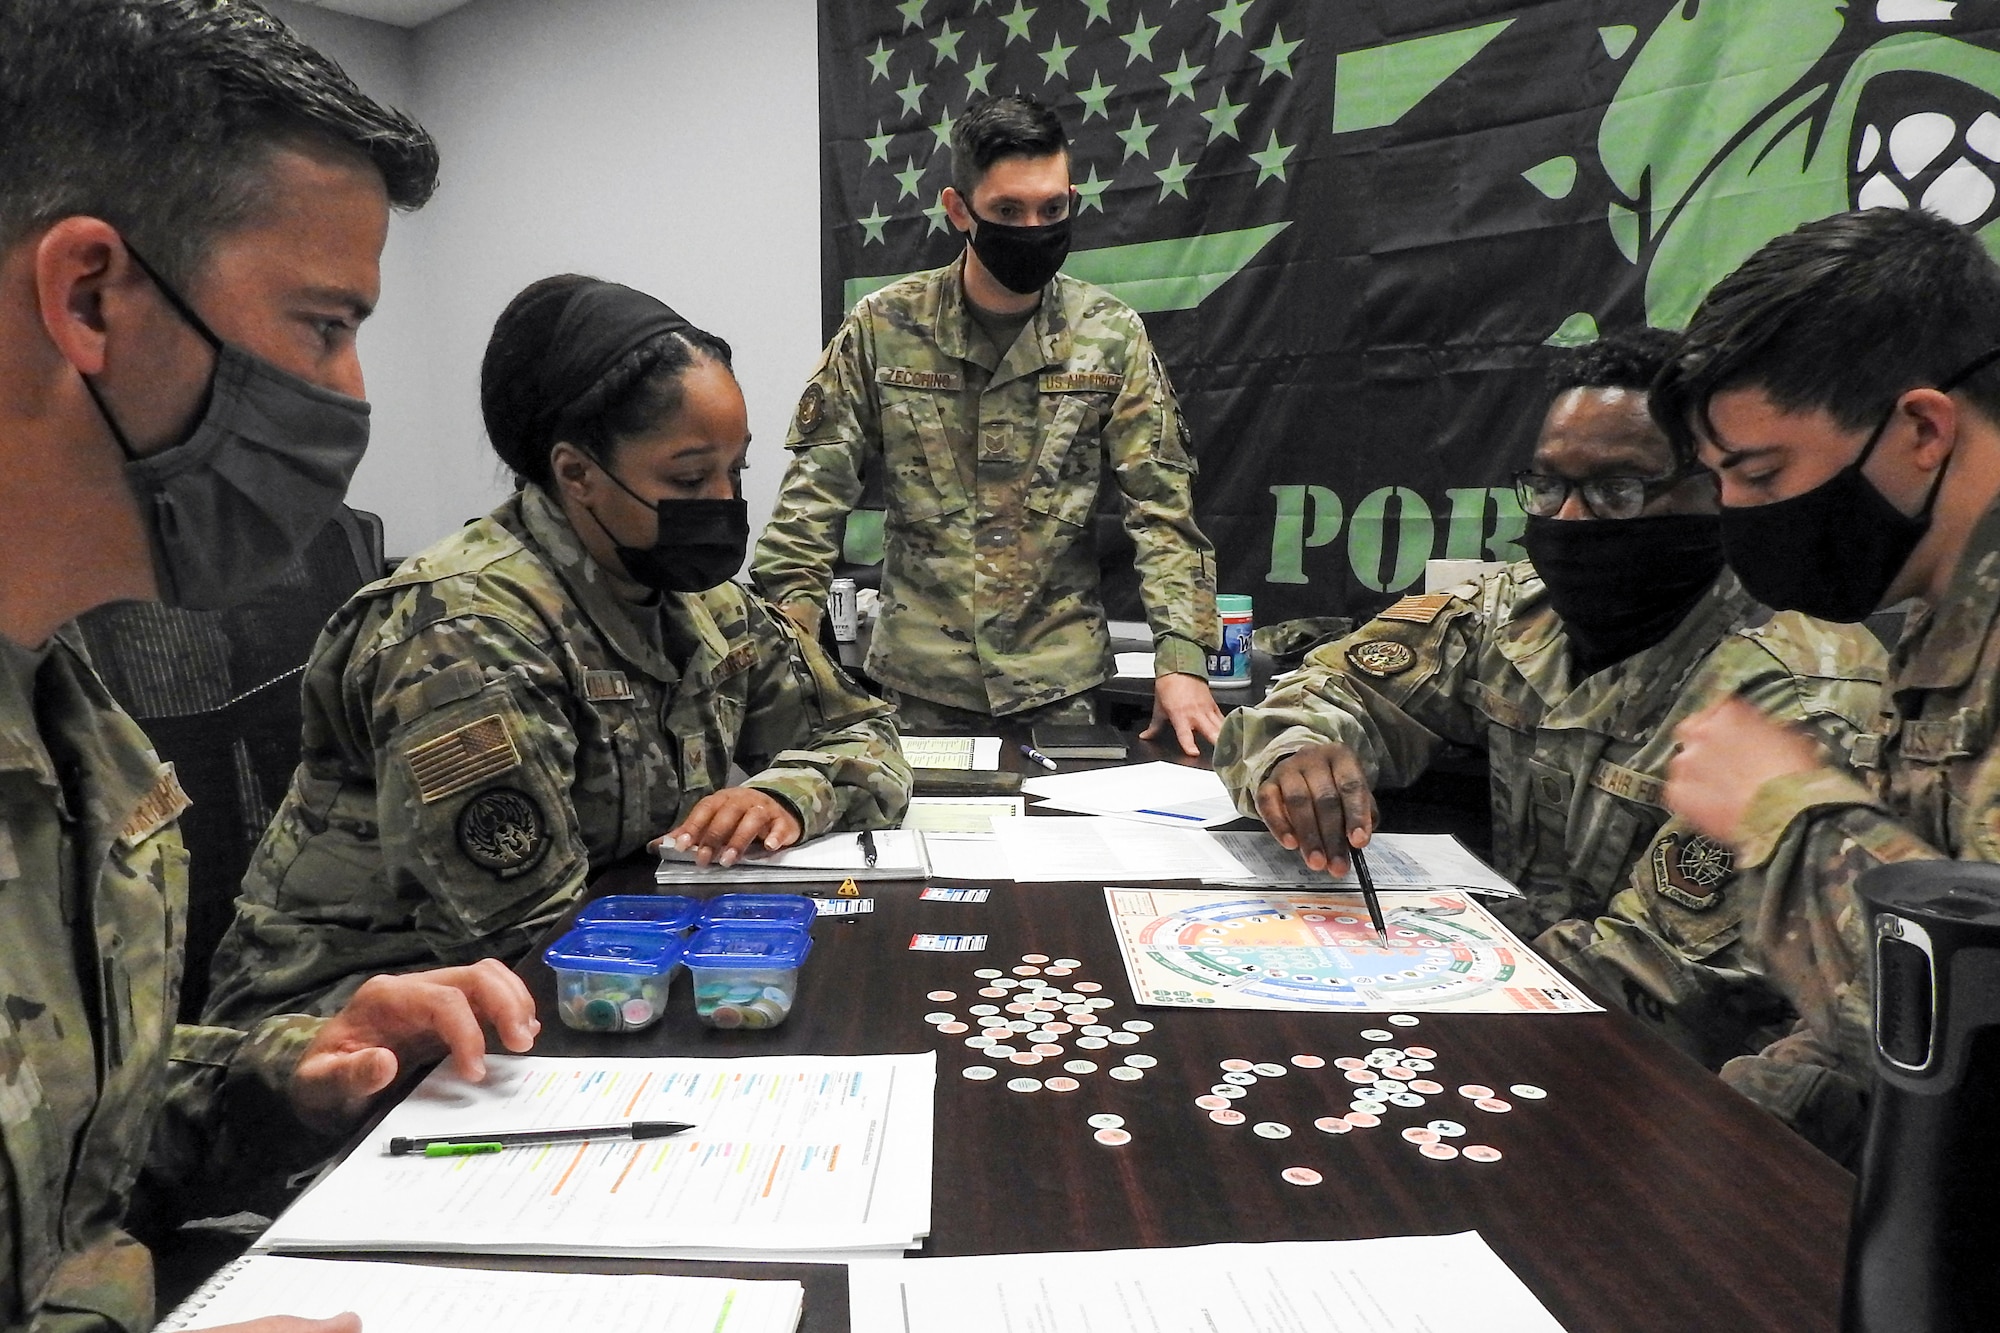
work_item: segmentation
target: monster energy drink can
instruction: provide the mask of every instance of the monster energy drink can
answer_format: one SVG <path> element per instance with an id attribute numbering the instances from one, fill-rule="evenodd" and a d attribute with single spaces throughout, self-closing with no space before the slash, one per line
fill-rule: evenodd
<path id="1" fill-rule="evenodd" d="M 828 610 L 835 642 L 851 643 L 856 641 L 858 628 L 858 599 L 855 581 L 851 578 L 834 578 L 829 585 Z"/>

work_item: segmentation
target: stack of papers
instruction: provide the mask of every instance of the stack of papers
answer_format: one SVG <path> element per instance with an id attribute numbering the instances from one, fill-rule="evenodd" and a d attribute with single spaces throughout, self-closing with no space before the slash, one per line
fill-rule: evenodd
<path id="1" fill-rule="evenodd" d="M 835 832 L 778 852 L 756 854 L 729 866 L 695 864 L 695 853 L 662 846 L 655 882 L 665 885 L 707 883 L 749 891 L 763 885 L 836 881 L 845 878 L 882 880 L 924 878 L 930 874 L 923 835 L 910 830 L 876 830 L 870 835 L 876 850 L 876 864 L 870 868 L 861 834 Z"/>
<path id="2" fill-rule="evenodd" d="M 1043 807 L 1088 814 L 1109 815 L 1156 825 L 1200 830 L 1241 818 L 1220 778 L 1211 770 L 1157 761 L 1150 763 L 1031 778 L 1022 784 L 1023 791 L 1041 798 Z"/>
<path id="3" fill-rule="evenodd" d="M 1371 876 L 1378 890 L 1461 889 L 1490 896 L 1519 897 L 1520 889 L 1464 847 L 1455 837 L 1445 834 L 1397 834 L 1377 832 L 1365 849 Z M 1352 872 L 1337 878 L 1308 867 L 1296 852 L 1286 849 L 1267 831 L 1211 833 L 1245 870 L 1243 877 L 1216 879 L 1209 882 L 1250 886 L 1291 886 L 1330 891 L 1359 890 L 1359 882 Z"/>
<path id="4" fill-rule="evenodd" d="M 359 1313 L 366 1333 L 544 1333 L 565 1328 L 700 1330 L 704 1333 L 794 1333 L 801 1314 L 804 1287 L 793 1281 L 755 1281 L 677 1276 L 524 1272 L 252 1255 L 227 1266 L 157 1326 L 159 1333 L 237 1323 L 279 1314 L 324 1319 L 346 1312 Z"/>
<path id="5" fill-rule="evenodd" d="M 489 1056 L 486 1083 L 469 1084 L 441 1066 L 265 1234 L 259 1248 L 622 1255 L 681 1258 L 838 1261 L 915 1249 L 930 1230 L 935 1053 L 890 1056 L 618 1059 Z M 558 1143 L 458 1157 L 388 1156 L 389 1139 L 627 1123 L 636 1120 L 691 1122 L 697 1127 L 669 1138 Z"/>
<path id="6" fill-rule="evenodd" d="M 1199 1247 L 929 1259 L 855 1267 L 849 1273 L 852 1328 L 922 1333 L 1346 1333 L 1436 1333 L 1440 1330 L 1477 1330 L 1481 1333 L 1563 1333 L 1560 1324 L 1475 1232 L 1447 1236 L 1213 1245 Z"/>
<path id="7" fill-rule="evenodd" d="M 988 835 L 993 832 L 996 820 L 1023 817 L 1025 810 L 1025 798 L 1001 796 L 964 796 L 960 797 L 912 797 L 900 827 L 924 833 L 927 846 L 935 836 L 966 835 Z"/>

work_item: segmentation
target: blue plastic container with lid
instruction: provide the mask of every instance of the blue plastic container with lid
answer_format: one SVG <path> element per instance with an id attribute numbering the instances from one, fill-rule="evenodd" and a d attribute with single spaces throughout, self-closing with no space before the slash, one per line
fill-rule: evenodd
<path id="1" fill-rule="evenodd" d="M 588 904 L 580 911 L 574 922 L 576 928 L 605 926 L 655 928 L 679 934 L 689 931 L 697 925 L 702 906 L 698 900 L 681 895 L 615 895 L 602 898 Z"/>
<path id="2" fill-rule="evenodd" d="M 709 900 L 703 908 L 700 924 L 705 927 L 713 925 L 780 926 L 809 930 L 819 914 L 813 899 L 799 895 L 739 893 L 721 895 Z"/>
<path id="3" fill-rule="evenodd" d="M 686 941 L 678 934 L 647 927 L 598 926 L 572 929 L 545 950 L 544 959 L 556 973 L 559 1016 L 567 1026 L 582 1031 L 606 1032 L 633 1031 L 650 1026 L 664 1014 L 674 974 L 681 964 Z"/>
<path id="4" fill-rule="evenodd" d="M 705 1024 L 720 1028 L 766 1028 L 781 1024 L 790 1013 L 796 995 L 799 970 L 812 948 L 811 936 L 803 929 L 766 923 L 749 925 L 731 924 L 704 926 L 687 944 L 683 959 L 693 975 L 697 1017 Z"/>

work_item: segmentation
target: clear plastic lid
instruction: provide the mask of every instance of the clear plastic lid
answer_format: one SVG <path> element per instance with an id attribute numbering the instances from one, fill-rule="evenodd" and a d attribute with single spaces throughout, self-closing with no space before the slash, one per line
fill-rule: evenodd
<path id="1" fill-rule="evenodd" d="M 686 943 L 680 936 L 663 931 L 613 926 L 573 928 L 545 950 L 544 959 L 553 969 L 650 975 L 666 973 L 681 961 Z"/>
<path id="2" fill-rule="evenodd" d="M 690 967 L 745 968 L 749 967 L 796 968 L 802 964 L 812 948 L 811 936 L 804 930 L 765 923 L 748 925 L 730 923 L 703 927 L 687 944 L 682 960 Z"/>
<path id="3" fill-rule="evenodd" d="M 739 893 L 721 895 L 707 901 L 701 916 L 701 925 L 727 924 L 759 926 L 780 925 L 809 930 L 818 915 L 817 904 L 811 899 L 800 895 Z"/>
<path id="4" fill-rule="evenodd" d="M 701 912 L 701 903 L 695 899 L 679 895 L 616 895 L 599 899 L 586 905 L 573 923 L 579 928 L 600 925 L 635 925 L 656 926 L 673 931 L 685 930 L 695 925 Z"/>

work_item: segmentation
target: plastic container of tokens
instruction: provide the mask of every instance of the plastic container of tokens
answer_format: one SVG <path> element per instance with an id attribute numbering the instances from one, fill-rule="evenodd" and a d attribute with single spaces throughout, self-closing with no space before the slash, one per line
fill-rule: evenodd
<path id="1" fill-rule="evenodd" d="M 577 928 L 601 926 L 649 929 L 658 929 L 679 936 L 695 928 L 701 912 L 701 903 L 693 898 L 677 895 L 615 895 L 599 899 L 585 906 L 572 924 Z"/>
<path id="2" fill-rule="evenodd" d="M 726 923 L 703 927 L 688 944 L 683 958 L 692 973 L 697 1016 L 703 1024 L 722 1029 L 777 1027 L 789 1016 L 796 994 L 798 973 L 813 944 L 805 930 L 766 923 L 749 925 Z"/>
<path id="3" fill-rule="evenodd" d="M 593 1032 L 635 1031 L 653 1025 L 665 1011 L 674 974 L 681 964 L 686 942 L 679 935 L 655 929 L 624 926 L 573 928 L 545 950 L 544 959 L 555 972 L 559 1016 L 569 1028 Z"/>
<path id="4" fill-rule="evenodd" d="M 818 908 L 812 899 L 800 895 L 739 893 L 721 895 L 707 901 L 702 910 L 700 925 L 765 926 L 777 926 L 809 930 L 817 918 Z"/>

